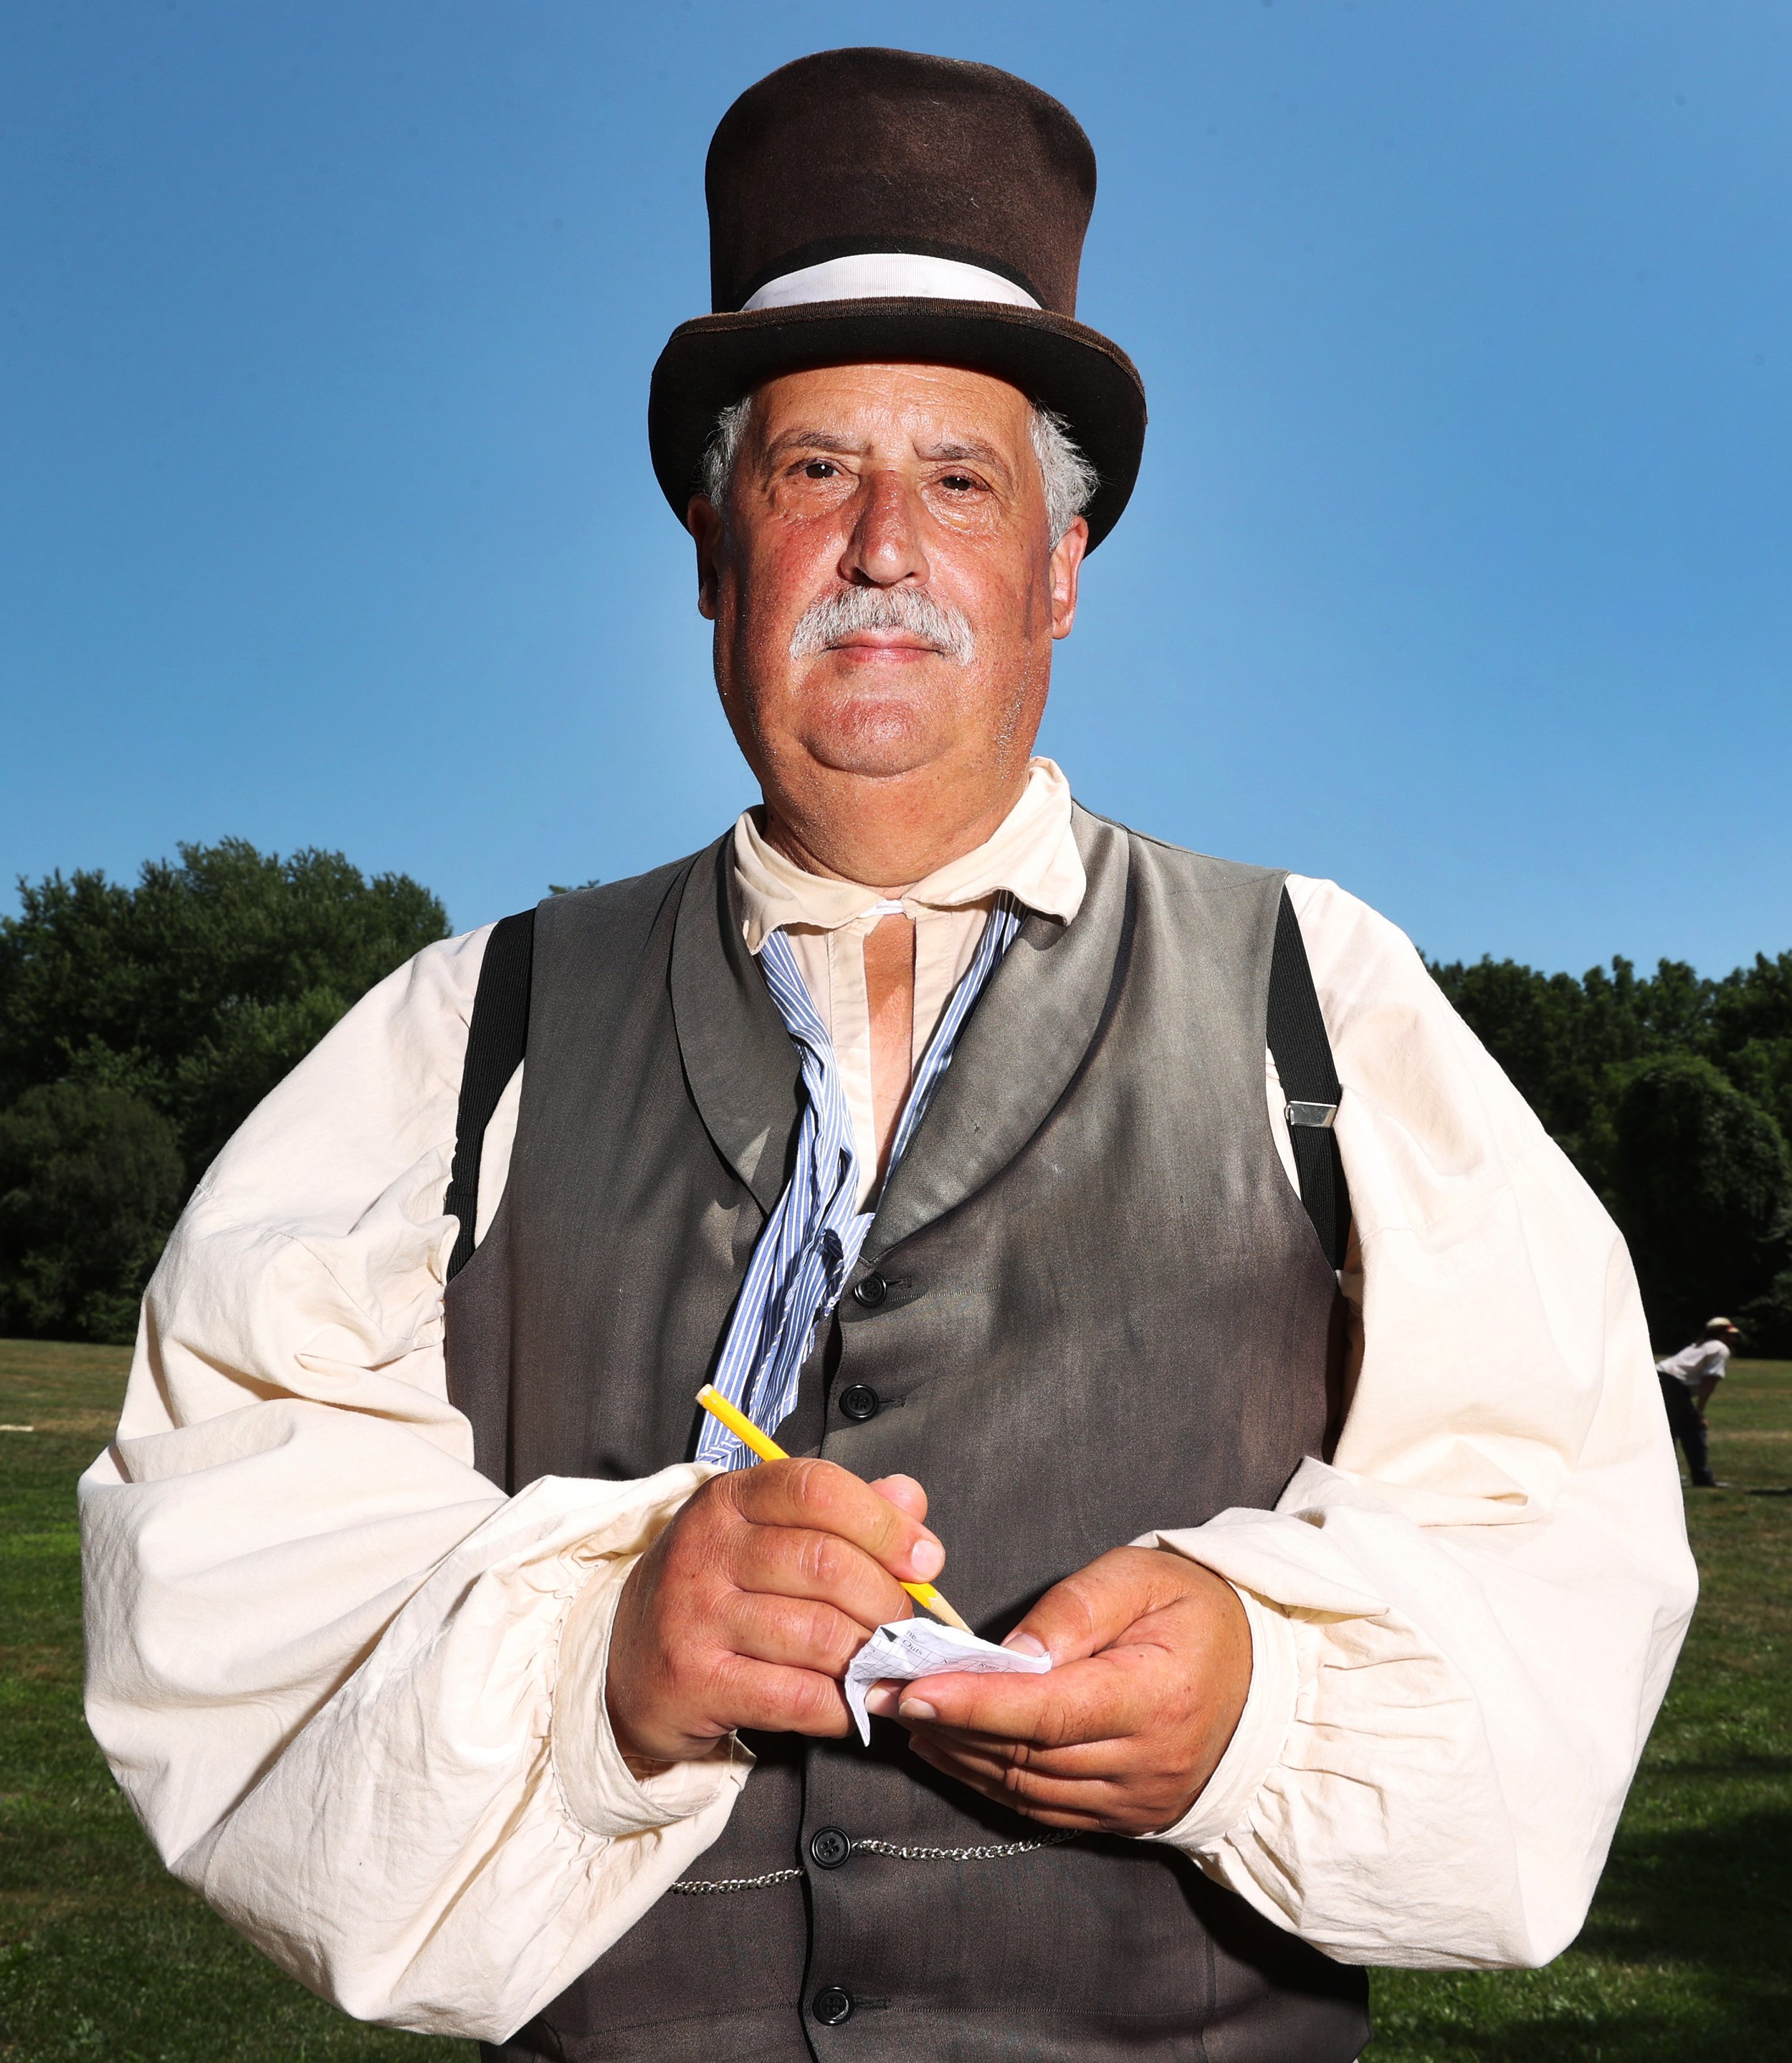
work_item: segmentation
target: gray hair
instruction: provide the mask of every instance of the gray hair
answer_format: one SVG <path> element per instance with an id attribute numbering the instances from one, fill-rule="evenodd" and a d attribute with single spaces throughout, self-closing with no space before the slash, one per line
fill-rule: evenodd
<path id="1" fill-rule="evenodd" d="M 1054 545 L 1087 507 L 1099 485 L 1099 474 L 1073 440 L 1065 417 L 1035 402 L 1030 410 L 1029 436 L 1043 476 L 1050 534 Z M 715 508 L 722 509 L 751 408 L 751 395 L 719 411 L 703 456 L 699 477 L 700 489 Z"/>

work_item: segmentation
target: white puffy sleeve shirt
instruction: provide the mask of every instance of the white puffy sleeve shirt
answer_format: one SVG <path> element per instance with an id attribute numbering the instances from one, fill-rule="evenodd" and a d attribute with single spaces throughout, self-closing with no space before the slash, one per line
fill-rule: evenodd
<path id="1" fill-rule="evenodd" d="M 456 1226 L 443 1212 L 468 1023 L 487 932 L 432 947 L 375 988 L 251 1117 L 198 1188 L 150 1285 L 119 1438 L 82 1478 L 90 1725 L 167 1864 L 283 1966 L 352 2013 L 413 2029 L 501 2041 L 604 1952 L 716 1839 L 750 1766 L 739 1748 L 637 1781 L 609 1736 L 602 1688 L 611 1615 L 629 1568 L 707 1471 L 681 1466 L 639 1482 L 545 1478 L 509 1498 L 474 1470 L 469 1427 L 446 1398 L 441 1293 Z M 1223 1764 L 1171 1840 L 1263 1912 L 1340 1959 L 1440 1967 L 1541 1963 L 1577 1931 L 1694 1602 L 1694 1578 L 1643 1316 L 1625 1248 L 1609 1219 L 1389 924 L 1329 883 L 1290 881 L 1344 1092 L 1338 1129 L 1361 1246 L 1361 1365 L 1337 1454 L 1302 1466 L 1274 1512 L 1241 1510 L 1156 1538 L 1225 1574 L 1246 1599 L 1256 1650 L 1250 1702 Z"/>

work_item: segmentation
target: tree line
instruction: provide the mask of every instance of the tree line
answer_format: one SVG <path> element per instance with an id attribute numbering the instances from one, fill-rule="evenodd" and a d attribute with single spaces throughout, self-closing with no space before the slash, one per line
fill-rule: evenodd
<path id="1" fill-rule="evenodd" d="M 283 859 L 227 839 L 144 865 L 134 887 L 91 871 L 20 883 L 20 914 L 0 920 L 0 1334 L 128 1341 L 143 1285 L 191 1188 L 243 1118 L 368 988 L 448 929 L 441 902 L 408 875 L 366 877 L 340 853 L 306 850 Z M 1630 1242 L 1658 1346 L 1679 1345 L 1716 1310 L 1741 1320 L 1750 1351 L 1792 1353 L 1792 951 L 1713 980 L 1666 960 L 1647 977 L 1621 959 L 1577 979 L 1502 960 L 1432 966 L 1433 975 L 1606 1204 Z"/>
<path id="2" fill-rule="evenodd" d="M 140 1293 L 188 1192 L 243 1119 L 371 985 L 448 930 L 443 904 L 413 879 L 396 874 L 368 879 L 340 853 L 306 850 L 283 860 L 240 840 L 180 847 L 179 863 L 146 863 L 134 887 L 90 871 L 20 884 L 21 914 L 0 921 L 0 1333 L 117 1341 L 131 1339 Z"/>
<path id="3" fill-rule="evenodd" d="M 1621 957 L 1581 976 L 1544 973 L 1511 960 L 1432 965 L 1434 977 L 1610 1210 L 1629 1244 L 1657 1346 L 1686 1345 L 1707 1317 L 1721 1313 L 1742 1323 L 1746 1353 L 1792 1355 L 1792 951 L 1714 979 L 1701 978 L 1689 964 L 1665 960 L 1647 977 Z"/>

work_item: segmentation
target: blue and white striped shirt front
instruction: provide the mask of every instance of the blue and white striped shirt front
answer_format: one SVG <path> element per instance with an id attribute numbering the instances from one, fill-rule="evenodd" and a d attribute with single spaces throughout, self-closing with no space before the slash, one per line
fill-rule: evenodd
<path id="1" fill-rule="evenodd" d="M 803 981 L 784 931 L 768 934 L 757 955 L 769 990 L 798 1052 L 804 1097 L 794 1171 L 754 1249 L 713 1377 L 713 1385 L 763 1429 L 773 1433 L 794 1407 L 801 1374 L 818 1323 L 831 1315 L 859 1256 L 875 1212 L 856 1208 L 859 1185 L 853 1124 L 830 1037 Z M 1020 927 L 1021 911 L 1016 899 L 1005 891 L 996 898 L 970 967 L 957 984 L 923 1054 L 891 1147 L 888 1168 L 893 1172 L 918 1130 L 937 1084 L 950 1065 L 963 1025 Z M 751 1466 L 755 1458 L 733 1435 L 705 1414 L 696 1458 L 729 1469 Z"/>

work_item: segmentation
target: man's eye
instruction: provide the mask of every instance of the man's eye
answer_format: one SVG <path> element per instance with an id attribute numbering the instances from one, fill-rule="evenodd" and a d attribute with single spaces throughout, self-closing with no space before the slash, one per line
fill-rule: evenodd
<path id="1" fill-rule="evenodd" d="M 802 468 L 803 477 L 817 481 L 826 480 L 835 476 L 837 469 L 830 461 L 818 459 L 806 463 Z"/>
<path id="2" fill-rule="evenodd" d="M 976 483 L 970 476 L 961 474 L 952 474 L 942 477 L 942 485 L 955 493 L 970 492 L 974 489 Z"/>

